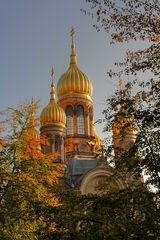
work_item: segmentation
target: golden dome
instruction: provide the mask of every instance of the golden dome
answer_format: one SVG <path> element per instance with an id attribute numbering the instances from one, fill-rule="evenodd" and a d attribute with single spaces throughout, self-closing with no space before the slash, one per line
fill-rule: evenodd
<path id="1" fill-rule="evenodd" d="M 51 96 L 49 104 L 42 110 L 40 118 L 41 126 L 43 126 L 54 123 L 58 123 L 64 126 L 65 128 L 66 121 L 66 117 L 65 113 L 61 107 L 57 104 L 55 99 L 54 82 L 54 77 L 53 79 L 54 72 L 52 67 L 52 75 L 51 92 Z"/>
<path id="2" fill-rule="evenodd" d="M 70 62 L 70 66 L 68 70 L 61 76 L 58 82 L 57 89 L 57 93 L 59 101 L 60 99 L 69 95 L 72 94 L 72 96 L 75 95 L 77 96 L 84 95 L 91 100 L 92 100 L 92 97 L 93 89 L 91 80 L 87 77 L 87 75 L 80 70 L 77 65 L 77 56 L 75 48 L 75 45 L 73 37 L 74 33 L 74 29 L 72 29 L 71 34 L 72 38 L 71 51 Z"/>

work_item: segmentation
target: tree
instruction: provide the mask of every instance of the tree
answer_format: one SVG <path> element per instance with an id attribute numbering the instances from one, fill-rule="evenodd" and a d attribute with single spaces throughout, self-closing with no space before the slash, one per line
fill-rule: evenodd
<path id="1" fill-rule="evenodd" d="M 52 215 L 58 229 L 49 236 L 52 238 L 48 238 L 47 233 L 46 234 L 45 239 L 72 239 L 80 240 L 84 239 L 91 240 L 97 239 L 101 240 L 108 239 L 124 240 L 133 239 L 131 240 L 140 239 L 158 239 L 160 228 L 159 224 L 160 212 L 156 201 L 154 201 L 155 193 L 150 192 L 142 185 L 131 189 L 130 188 L 115 192 L 111 191 L 103 195 L 104 196 L 90 195 L 84 196 L 70 190 L 61 189 L 59 192 L 59 197 L 62 204 L 60 208 L 54 208 Z"/>
<path id="2" fill-rule="evenodd" d="M 8 123 L 6 137 L 3 132 L 4 145 L 2 150 L 0 153 L 0 229 L 0 239 L 21 239 L 25 240 L 32 239 L 40 239 L 46 232 L 51 233 L 55 231 L 56 227 L 51 215 L 52 211 L 55 207 L 61 206 L 59 200 L 54 188 L 58 181 L 60 175 L 60 166 L 54 164 L 53 160 L 55 156 L 51 154 L 49 155 L 44 155 L 40 150 L 40 144 L 43 140 L 39 138 L 39 136 L 36 130 L 38 120 L 34 117 L 37 107 L 37 103 L 33 102 L 30 104 L 25 104 L 15 109 L 10 109 L 9 120 L 5 121 Z"/>
<path id="3" fill-rule="evenodd" d="M 144 187 L 140 187 L 133 190 L 127 189 L 117 192 L 110 192 L 109 194 L 99 197 L 93 196 L 85 200 L 86 202 L 85 206 L 85 210 L 86 216 L 83 217 L 80 227 L 80 231 L 83 237 L 82 239 L 121 239 L 157 239 L 159 230 L 159 213 L 157 210 L 156 204 L 153 200 L 153 195 L 146 191 Z"/>
<path id="4" fill-rule="evenodd" d="M 96 18 L 97 22 L 94 26 L 95 26 L 97 30 L 104 29 L 107 33 L 111 32 L 113 43 L 118 42 L 128 42 L 132 40 L 137 40 L 144 41 L 148 42 L 148 47 L 134 52 L 129 50 L 123 63 L 118 63 L 117 65 L 122 67 L 123 65 L 125 68 L 125 72 L 128 73 L 130 72 L 135 73 L 140 70 L 144 71 L 149 70 L 154 74 L 158 76 L 160 71 L 160 18 L 159 14 L 160 10 L 160 4 L 158 0 L 110 0 L 87 0 L 85 1 L 91 5 L 92 15 Z M 111 77 L 113 72 L 109 71 Z M 86 14 L 87 12 L 85 9 L 84 11 Z"/>
<path id="5" fill-rule="evenodd" d="M 138 135 L 136 144 L 134 145 L 133 154 L 138 153 L 137 159 L 141 159 L 142 160 L 137 160 L 138 167 L 140 172 L 145 169 L 146 173 L 149 177 L 150 183 L 154 185 L 158 189 L 160 189 L 160 177 L 159 154 L 160 151 L 159 146 L 159 98 L 159 82 L 157 81 L 160 71 L 160 19 L 159 15 L 160 9 L 160 5 L 159 1 L 153 0 L 118 0 L 120 1 L 112 0 L 86 0 L 86 2 L 90 4 L 93 14 L 96 18 L 97 22 L 95 26 L 98 31 L 102 28 L 108 33 L 111 33 L 111 35 L 113 42 L 128 42 L 132 40 L 148 42 L 148 47 L 135 52 L 128 51 L 126 58 L 123 63 L 117 64 L 121 67 L 125 66 L 125 73 L 136 73 L 141 70 L 143 71 L 150 70 L 155 75 L 154 79 L 148 80 L 147 78 L 145 82 L 134 81 L 126 84 L 126 94 L 125 99 L 126 103 L 125 105 L 127 114 L 133 115 L 138 128 Z M 116 113 L 115 108 L 117 109 L 117 104 L 121 102 L 117 97 L 117 93 L 108 100 L 107 110 L 104 110 L 106 120 L 113 120 Z M 114 75 L 112 69 L 109 73 L 110 77 Z M 107 128 L 109 128 L 109 124 L 107 121 Z"/>
<path id="6" fill-rule="evenodd" d="M 150 225 L 146 224 L 152 220 L 147 217 L 155 214 L 158 216 L 160 213 L 159 209 L 160 179 L 160 144 L 159 131 L 160 123 L 159 118 L 160 94 L 159 96 L 160 85 L 157 80 L 160 72 L 160 19 L 159 15 L 160 9 L 160 5 L 159 1 L 149 0 L 118 0 L 85 0 L 91 5 L 92 16 L 96 18 L 97 22 L 94 26 L 99 32 L 103 28 L 107 33 L 111 33 L 112 43 L 120 42 L 128 42 L 132 40 L 148 42 L 148 47 L 135 52 L 128 51 L 123 63 L 116 63 L 119 67 L 123 67 L 126 74 L 149 70 L 153 73 L 154 79 L 139 82 L 135 80 L 132 82 L 128 82 L 123 90 L 123 113 L 118 112 L 122 103 L 122 95 L 118 91 L 111 97 L 107 101 L 107 105 L 104 111 L 106 123 L 106 131 L 112 131 L 112 127 L 116 117 L 120 114 L 133 120 L 132 124 L 137 125 L 137 138 L 135 144 L 131 147 L 129 151 L 115 157 L 112 153 L 113 149 L 112 142 L 107 148 L 107 159 L 111 156 L 110 160 L 116 162 L 115 169 L 124 173 L 129 172 L 134 178 L 145 172 L 147 179 L 145 184 L 131 185 L 123 192 L 110 193 L 106 200 L 113 201 L 111 212 L 109 203 L 106 207 L 106 211 L 102 208 L 105 217 L 110 224 L 110 230 L 103 234 L 104 240 L 107 235 L 108 239 L 159 239 L 159 217 L 152 221 L 156 224 L 151 229 L 155 229 L 154 234 L 150 229 Z M 135 223 L 138 217 L 136 213 L 137 206 L 143 222 Z M 125 129 L 129 123 L 127 122 L 120 131 L 122 135 L 125 134 Z M 146 186 L 150 186 L 154 187 L 154 194 L 147 190 Z M 117 75 L 110 69 L 109 76 Z M 104 201 L 102 196 L 97 202 Z M 100 213 L 100 219 L 104 219 L 102 213 Z M 145 224 L 144 216 L 148 218 Z M 107 213 L 110 212 L 109 219 Z M 132 209 L 135 214 L 132 215 Z M 121 208 L 121 211 L 116 211 Z M 99 231 L 102 228 L 98 227 Z M 87 13 L 86 9 L 84 12 Z M 137 204 L 136 208 L 135 201 Z"/>
<path id="7" fill-rule="evenodd" d="M 160 129 L 159 113 L 160 99 L 160 83 L 153 80 L 146 82 L 142 82 L 138 83 L 136 80 L 132 82 L 126 84 L 126 88 L 124 91 L 124 114 L 131 117 L 130 120 L 130 124 L 134 124 L 136 126 L 137 136 L 135 144 L 132 146 L 128 152 L 125 151 L 123 155 L 118 159 L 118 168 L 127 168 L 133 174 L 145 174 L 147 177 L 146 185 L 154 187 L 159 195 L 160 191 L 160 139 L 159 135 Z M 121 102 L 118 90 L 111 98 L 107 100 L 107 104 L 106 109 L 104 112 L 106 123 L 106 130 L 110 132 L 112 129 L 113 124 L 115 120 L 115 115 L 119 116 L 118 109 Z M 113 153 L 114 146 L 111 141 L 109 146 L 108 144 L 107 152 Z M 124 135 L 126 125 L 122 130 L 121 134 Z M 114 156 L 112 156 L 111 161 L 114 160 Z M 136 85 L 137 93 L 135 90 L 135 84 Z M 139 87 L 137 87 L 139 83 Z"/>

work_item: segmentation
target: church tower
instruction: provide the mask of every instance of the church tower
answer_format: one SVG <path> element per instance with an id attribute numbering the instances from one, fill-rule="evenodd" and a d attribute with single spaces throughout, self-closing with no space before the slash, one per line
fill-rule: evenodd
<path id="1" fill-rule="evenodd" d="M 119 87 L 120 109 L 118 113 L 113 122 L 112 127 L 112 131 L 113 137 L 112 135 L 112 140 L 115 156 L 119 156 L 122 155 L 129 150 L 134 143 L 135 143 L 137 135 L 136 128 L 135 124 L 134 117 L 128 114 L 125 109 L 124 104 L 124 96 L 122 86 L 122 81 L 123 80 L 119 79 Z"/>
<path id="2" fill-rule="evenodd" d="M 101 184 L 107 181 L 109 186 L 110 186 L 114 189 L 124 189 L 127 184 L 115 176 L 114 169 L 107 165 L 105 160 L 102 156 L 102 141 L 96 134 L 94 126 L 93 107 L 93 97 L 92 99 L 93 89 L 92 82 L 86 74 L 79 69 L 77 62 L 77 56 L 74 38 L 74 30 L 72 27 L 71 34 L 71 47 L 70 64 L 68 69 L 60 78 L 57 85 L 57 94 L 58 98 L 57 103 L 55 98 L 54 77 L 54 72 L 52 67 L 51 80 L 51 96 L 48 105 L 43 109 L 40 117 L 41 123 L 41 129 L 40 127 L 41 136 L 45 138 L 50 143 L 41 146 L 43 153 L 58 153 L 62 163 L 66 166 L 64 175 L 65 177 L 64 185 L 75 190 L 80 190 L 82 194 L 87 194 L 92 193 L 97 194 L 103 194 L 96 188 Z M 125 112 L 122 87 L 122 83 L 120 80 L 120 108 L 119 112 L 115 118 L 112 126 L 113 134 L 113 145 L 116 157 L 122 152 L 129 150 L 130 146 L 135 142 L 136 136 L 134 121 L 132 117 Z"/>
<path id="3" fill-rule="evenodd" d="M 100 139 L 96 136 L 94 127 L 93 110 L 93 101 L 92 97 L 93 89 L 92 83 L 88 76 L 80 70 L 77 64 L 77 56 L 75 43 L 74 38 L 74 30 L 72 27 L 71 34 L 72 41 L 71 46 L 70 65 L 68 69 L 59 79 L 57 87 L 58 103 L 62 108 L 65 112 L 66 116 L 66 144 L 65 148 L 67 161 L 75 156 L 86 157 L 95 157 L 97 152 L 100 147 L 101 143 Z"/>
<path id="4" fill-rule="evenodd" d="M 66 117 L 65 113 L 61 107 L 57 104 L 55 97 L 54 76 L 54 71 L 52 66 L 51 81 L 51 85 L 50 100 L 47 106 L 42 110 L 40 118 L 41 126 L 40 130 L 41 136 L 42 138 L 48 142 L 48 144 L 42 144 L 42 151 L 45 153 L 56 153 L 59 157 L 59 161 L 64 162 L 65 160 L 65 153 L 64 146 L 66 131 Z"/>

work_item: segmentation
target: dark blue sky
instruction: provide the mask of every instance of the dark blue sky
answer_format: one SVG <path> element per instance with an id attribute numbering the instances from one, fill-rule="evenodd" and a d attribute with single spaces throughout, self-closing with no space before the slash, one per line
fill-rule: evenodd
<path id="1" fill-rule="evenodd" d="M 75 38 L 78 56 L 78 64 L 81 70 L 87 74 L 93 82 L 94 92 L 94 103 L 95 121 L 102 116 L 102 112 L 105 106 L 105 99 L 111 95 L 117 87 L 117 79 L 109 79 L 106 73 L 113 67 L 115 61 L 122 60 L 125 55 L 125 51 L 130 47 L 126 44 L 120 45 L 110 45 L 110 37 L 102 31 L 98 34 L 92 26 L 94 22 L 89 16 L 85 16 L 79 9 L 88 7 L 84 0 L 0 0 L 0 91 L 0 110 L 3 110 L 10 106 L 11 107 L 21 104 L 26 100 L 30 100 L 32 96 L 40 100 L 41 108 L 45 106 L 49 101 L 50 83 L 50 78 L 51 66 L 54 65 L 55 71 L 55 84 L 57 84 L 59 78 L 67 69 L 69 65 L 70 49 L 71 40 L 69 33 L 72 25 L 76 30 L 76 34 Z M 100 136 L 102 131 L 102 126 L 98 126 L 97 130 Z M 128 78 L 123 77 L 125 82 Z"/>

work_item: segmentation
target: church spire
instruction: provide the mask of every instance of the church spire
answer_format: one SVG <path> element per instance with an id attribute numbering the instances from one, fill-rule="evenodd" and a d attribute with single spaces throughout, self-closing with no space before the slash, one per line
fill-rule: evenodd
<path id="1" fill-rule="evenodd" d="M 119 90 L 120 104 L 120 113 L 124 113 L 124 96 L 122 87 L 123 83 L 123 81 L 120 77 L 118 80 Z"/>
<path id="2" fill-rule="evenodd" d="M 35 120 L 35 115 L 37 104 L 35 100 L 34 101 L 34 97 L 32 97 L 31 104 L 30 119 L 30 125 L 34 130 L 36 123 L 35 125 L 36 118 Z"/>
<path id="3" fill-rule="evenodd" d="M 72 37 L 71 50 L 70 61 L 70 65 L 76 65 L 77 63 L 77 57 L 75 45 L 74 38 L 75 31 L 74 27 L 72 27 L 70 33 L 71 39 Z"/>
<path id="4" fill-rule="evenodd" d="M 31 104 L 30 117 L 30 121 L 29 123 L 27 132 L 30 136 L 31 137 L 36 141 L 37 141 L 37 149 L 39 149 L 40 148 L 39 143 L 39 135 L 36 129 L 36 120 L 35 115 L 37 104 L 32 96 Z"/>
<path id="5" fill-rule="evenodd" d="M 30 122 L 32 125 L 33 127 L 35 123 L 35 102 L 33 97 L 32 96 L 31 105 L 31 111 Z"/>
<path id="6" fill-rule="evenodd" d="M 52 65 L 51 76 L 51 90 L 50 94 L 51 96 L 50 100 L 55 100 L 55 94 L 54 81 L 54 69 Z"/>

